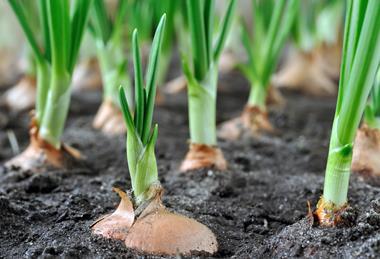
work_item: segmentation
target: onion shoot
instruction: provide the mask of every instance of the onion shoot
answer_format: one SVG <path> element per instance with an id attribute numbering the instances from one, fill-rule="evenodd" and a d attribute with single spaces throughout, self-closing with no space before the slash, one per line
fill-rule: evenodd
<path id="1" fill-rule="evenodd" d="M 245 136 L 249 136 L 256 135 L 262 132 L 273 132 L 274 130 L 268 118 L 266 104 L 272 75 L 277 65 L 281 53 L 291 28 L 298 9 L 299 0 L 281 1 L 260 1 L 252 0 L 252 6 L 254 19 L 252 33 L 248 31 L 247 25 L 243 23 L 242 39 L 248 58 L 247 62 L 239 65 L 240 69 L 248 80 L 251 86 L 248 101 L 241 116 L 223 124 L 219 132 L 220 137 L 233 140 Z"/>
<path id="2" fill-rule="evenodd" d="M 316 214 L 318 217 L 321 225 L 329 226 L 333 226 L 341 220 L 340 214 L 347 206 L 347 198 L 354 140 L 360 121 L 380 63 L 380 6 L 376 0 L 362 1 L 349 0 L 346 13 L 346 19 L 343 44 L 343 53 L 341 67 L 341 73 L 337 103 L 330 141 L 329 153 L 327 162 L 323 194 L 317 206 Z"/>
<path id="3" fill-rule="evenodd" d="M 235 0 L 230 1 L 224 18 L 222 19 L 219 33 L 214 44 L 213 34 L 214 22 L 214 0 L 187 0 L 187 11 L 188 23 L 191 40 L 190 46 L 192 62 L 190 64 L 189 55 L 182 54 L 183 71 L 187 79 L 190 133 L 190 149 L 186 157 L 181 166 L 181 171 L 187 171 L 195 169 L 215 167 L 217 169 L 222 170 L 226 169 L 227 164 L 220 149 L 217 148 L 216 127 L 216 105 L 218 70 L 218 64 L 220 56 L 223 50 L 228 33 L 229 33 L 235 10 L 236 4 Z"/>
<path id="4" fill-rule="evenodd" d="M 79 50 L 89 11 L 92 1 L 84 0 L 79 0 L 72 2 L 61 0 L 38 0 L 38 8 L 42 35 L 36 35 L 32 28 L 33 18 L 27 8 L 27 1 L 15 0 L 8 0 L 22 28 L 35 57 L 37 70 L 37 92 L 35 116 L 32 121 L 31 134 L 31 144 L 27 150 L 14 159 L 7 163 L 11 165 L 17 165 L 23 168 L 32 168 L 46 165 L 63 166 L 66 157 L 78 157 L 78 153 L 71 148 L 61 144 L 61 137 L 68 112 L 70 100 L 70 83 Z"/>
<path id="5" fill-rule="evenodd" d="M 217 242 L 213 233 L 205 226 L 192 219 L 168 211 L 162 203 L 161 196 L 163 191 L 158 179 L 157 170 L 157 164 L 154 150 L 158 132 L 157 124 L 152 128 L 152 120 L 156 89 L 160 51 L 163 41 L 164 28 L 166 15 L 163 15 L 155 33 L 150 54 L 149 61 L 144 83 L 142 72 L 140 51 L 136 29 L 133 34 L 133 53 L 135 76 L 135 96 L 136 108 L 133 114 L 123 88 L 120 88 L 120 100 L 127 129 L 127 159 L 134 197 L 133 203 L 125 193 L 116 188 L 121 198 L 120 204 L 115 212 L 102 218 L 93 224 L 92 229 L 94 233 L 105 237 L 124 241 L 126 246 L 149 254 L 160 255 L 173 255 L 182 254 L 189 255 L 193 252 L 204 252 L 215 253 L 217 248 Z"/>

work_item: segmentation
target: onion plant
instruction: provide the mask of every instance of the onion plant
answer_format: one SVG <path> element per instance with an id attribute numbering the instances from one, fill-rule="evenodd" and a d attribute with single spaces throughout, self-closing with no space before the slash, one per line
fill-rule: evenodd
<path id="1" fill-rule="evenodd" d="M 70 100 L 70 82 L 76 62 L 83 33 L 85 28 L 90 7 L 92 0 L 86 0 L 69 1 L 63 0 L 39 0 L 38 5 L 39 19 L 42 35 L 36 35 L 33 31 L 31 24 L 35 22 L 27 6 L 30 1 L 22 0 L 8 0 L 23 30 L 35 57 L 37 70 L 37 92 L 35 116 L 33 121 L 32 142 L 35 146 L 38 142 L 38 150 L 45 149 L 48 147 L 54 150 L 61 150 L 61 137 L 68 112 Z M 27 150 L 24 154 L 24 157 L 31 152 Z"/>
<path id="2" fill-rule="evenodd" d="M 318 204 L 316 213 L 322 225 L 332 226 L 340 220 L 340 214 L 347 205 L 347 197 L 352 157 L 353 143 L 366 103 L 374 81 L 376 72 L 380 63 L 380 6 L 376 0 L 362 1 L 349 0 L 347 6 L 343 45 L 343 53 L 338 96 L 334 120 L 332 130 L 325 179 L 323 195 Z"/>
<path id="3" fill-rule="evenodd" d="M 93 126 L 101 130 L 106 133 L 120 133 L 125 131 L 125 129 L 118 101 L 118 85 L 123 85 L 126 91 L 129 102 L 133 106 L 132 99 L 133 93 L 130 84 L 130 79 L 127 70 L 128 61 L 124 52 L 123 36 L 125 36 L 125 22 L 128 6 L 127 1 L 119 0 L 117 10 L 113 17 L 110 14 L 110 10 L 107 10 L 106 2 L 103 0 L 95 0 L 92 9 L 92 15 L 90 19 L 89 27 L 95 41 L 97 56 L 99 63 L 103 86 L 103 102 L 94 120 Z"/>
<path id="4" fill-rule="evenodd" d="M 344 8 L 344 0 L 325 0 L 319 1 L 309 0 L 301 1 L 291 33 L 295 49 L 292 49 L 288 52 L 287 59 L 282 69 L 273 80 L 276 86 L 300 90 L 306 93 L 314 95 L 331 95 L 336 94 L 337 89 L 336 82 L 339 77 L 339 72 L 341 52 L 341 30 L 343 22 Z"/>
<path id="5" fill-rule="evenodd" d="M 240 67 L 242 71 L 251 84 L 251 89 L 247 105 L 251 107 L 257 107 L 261 110 L 265 111 L 266 107 L 265 103 L 270 82 L 271 77 L 277 65 L 280 55 L 285 43 L 297 12 L 298 0 L 282 1 L 262 1 L 252 0 L 254 18 L 253 31 L 252 35 L 247 31 L 247 27 L 243 25 L 242 40 L 248 56 L 248 60 L 246 64 L 241 64 Z"/>
<path id="6" fill-rule="evenodd" d="M 253 0 L 252 3 L 253 17 L 252 32 L 248 32 L 248 25 L 242 20 L 242 41 L 248 57 L 246 63 L 239 64 L 240 69 L 248 80 L 251 86 L 248 101 L 242 115 L 238 118 L 227 122 L 222 125 L 219 134 L 220 137 L 228 139 L 235 139 L 247 135 L 257 134 L 261 132 L 272 132 L 273 128 L 268 119 L 266 105 L 269 89 L 271 85 L 271 78 L 279 60 L 282 51 L 296 15 L 299 4 L 298 0 L 283 1 Z"/>
<path id="7" fill-rule="evenodd" d="M 189 254 L 193 252 L 215 252 L 217 247 L 216 239 L 213 233 L 205 226 L 196 221 L 180 215 L 169 212 L 163 205 L 161 201 L 162 189 L 158 180 L 157 165 L 155 154 L 155 145 L 158 133 L 158 125 L 152 126 L 152 120 L 157 84 L 160 51 L 163 43 L 165 20 L 165 14 L 159 22 L 153 41 L 144 81 L 143 76 L 137 30 L 133 31 L 133 54 L 135 78 L 135 110 L 130 109 L 124 90 L 121 86 L 119 91 L 120 101 L 127 129 L 127 139 L 126 143 L 128 166 L 131 179 L 134 198 L 132 203 L 127 195 L 119 189 L 116 190 L 122 199 L 120 205 L 114 213 L 100 219 L 92 227 L 94 233 L 110 238 L 123 240 L 127 246 L 150 254 L 166 255 Z"/>
<path id="8" fill-rule="evenodd" d="M 150 198 L 148 196 L 148 191 L 151 185 L 158 182 L 157 166 L 154 149 L 158 132 L 158 126 L 151 127 L 152 122 L 156 89 L 157 72 L 158 68 L 160 49 L 162 42 L 165 19 L 165 15 L 157 29 L 156 36 L 153 43 L 144 84 L 141 63 L 140 53 L 136 29 L 133 35 L 133 51 L 135 78 L 135 94 L 136 108 L 134 113 L 130 108 L 123 88 L 120 88 L 120 100 L 124 117 L 128 132 L 126 145 L 128 165 L 132 184 L 132 188 L 138 205 Z"/>
<path id="9" fill-rule="evenodd" d="M 188 86 L 189 119 L 190 127 L 190 137 L 191 141 L 190 150 L 181 166 L 181 171 L 186 171 L 199 168 L 210 167 L 215 167 L 222 170 L 226 168 L 226 164 L 221 151 L 217 149 L 216 126 L 216 105 L 218 70 L 218 64 L 228 33 L 229 33 L 236 5 L 236 0 L 230 0 L 226 14 L 221 23 L 220 29 L 215 42 L 213 37 L 214 33 L 214 0 L 187 0 L 187 13 L 189 29 L 191 40 L 190 49 L 192 62 L 190 64 L 190 55 L 182 54 L 183 71 L 186 77 Z"/>

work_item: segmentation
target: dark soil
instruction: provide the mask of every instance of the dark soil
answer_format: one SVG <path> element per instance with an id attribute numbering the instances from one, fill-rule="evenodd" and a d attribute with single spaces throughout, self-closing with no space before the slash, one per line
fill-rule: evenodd
<path id="1" fill-rule="evenodd" d="M 287 107 L 271 110 L 271 119 L 282 135 L 249 141 L 245 140 L 233 143 L 220 141 L 220 145 L 229 163 L 229 169 L 226 173 L 207 170 L 179 175 L 178 167 L 187 150 L 188 127 L 186 93 L 182 93 L 177 96 L 166 96 L 164 104 L 156 109 L 155 120 L 159 125 L 159 137 L 156 149 L 160 179 L 165 189 L 164 202 L 168 208 L 196 219 L 210 227 L 217 235 L 219 242 L 219 252 L 214 257 L 257 258 L 270 257 L 285 258 L 289 257 L 348 258 L 352 257 L 375 258 L 380 256 L 380 188 L 365 182 L 356 176 L 352 176 L 349 194 L 350 203 L 353 208 L 346 213 L 353 226 L 330 229 L 313 226 L 307 218 L 307 201 L 315 205 L 321 195 L 330 130 L 333 116 L 335 98 L 314 99 L 295 94 L 286 94 Z M 141 255 L 124 247 L 122 242 L 108 240 L 92 235 L 89 226 L 99 217 L 114 210 L 119 200 L 116 194 L 111 191 L 112 186 L 131 187 L 125 157 L 125 137 L 107 137 L 91 128 L 91 123 L 101 98 L 100 93 L 84 93 L 72 99 L 71 111 L 64 136 L 65 142 L 79 149 L 87 157 L 88 167 L 68 171 L 60 170 L 37 173 L 0 170 L 0 258 L 117 258 L 124 257 L 133 258 Z M 239 114 L 247 98 L 248 84 L 238 73 L 220 77 L 221 90 L 218 101 L 218 123 Z M 28 114 L 16 115 L 1 109 L 0 114 L 0 161 L 4 162 L 13 156 L 8 137 L 14 133 L 22 150 L 28 143 L 27 130 Z"/>

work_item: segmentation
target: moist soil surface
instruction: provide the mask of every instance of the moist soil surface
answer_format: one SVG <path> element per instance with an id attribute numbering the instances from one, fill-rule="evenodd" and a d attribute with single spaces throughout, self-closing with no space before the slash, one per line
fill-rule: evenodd
<path id="1" fill-rule="evenodd" d="M 230 167 L 226 172 L 203 170 L 180 174 L 178 168 L 187 151 L 188 128 L 186 91 L 174 96 L 165 96 L 165 101 L 155 110 L 155 120 L 159 125 L 159 136 L 156 148 L 160 180 L 165 189 L 163 201 L 169 209 L 193 218 L 207 225 L 216 233 L 219 244 L 219 251 L 214 258 L 312 257 L 327 258 L 345 257 L 380 258 L 380 187 L 354 174 L 350 179 L 349 202 L 352 208 L 344 215 L 350 224 L 332 229 L 317 227 L 308 216 L 307 201 L 314 208 L 322 192 L 323 181 L 330 133 L 335 103 L 335 98 L 316 99 L 293 93 L 285 93 L 287 105 L 281 108 L 270 108 L 270 119 L 279 131 L 279 135 L 232 142 L 219 142 Z M 101 100 L 101 93 L 89 92 L 73 96 L 69 117 L 63 139 L 67 143 L 80 150 L 87 158 L 84 167 L 71 170 L 48 170 L 38 173 L 0 169 L 0 258 L 135 258 L 143 255 L 126 248 L 122 242 L 109 240 L 91 234 L 90 226 L 99 217 L 114 210 L 120 200 L 112 190 L 113 185 L 127 190 L 130 186 L 125 151 L 125 136 L 108 137 L 91 128 L 91 123 Z M 238 115 L 244 106 L 248 92 L 248 83 L 236 72 L 221 76 L 218 103 L 218 123 Z M 27 113 L 16 114 L 0 109 L 0 157 L 1 165 L 17 152 L 17 148 L 11 148 L 10 139 L 16 139 L 21 151 L 28 145 L 27 129 L 29 118 Z"/>

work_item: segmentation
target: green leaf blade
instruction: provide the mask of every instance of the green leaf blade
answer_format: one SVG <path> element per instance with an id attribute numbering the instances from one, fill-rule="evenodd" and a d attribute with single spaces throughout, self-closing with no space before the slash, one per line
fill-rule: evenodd
<path id="1" fill-rule="evenodd" d="M 69 27 L 70 22 L 69 9 L 69 1 L 63 1 L 47 0 L 48 19 L 49 27 L 50 40 L 52 49 L 52 61 L 54 73 L 63 74 L 67 72 L 67 68 L 69 51 L 70 36 L 69 35 L 70 28 Z"/>
<path id="2" fill-rule="evenodd" d="M 350 73 L 345 85 L 343 85 L 344 89 L 343 102 L 340 110 L 338 114 L 339 118 L 338 136 L 341 143 L 346 143 L 352 141 L 354 137 L 366 104 L 367 99 L 374 82 L 377 70 L 380 63 L 380 32 L 378 28 L 380 28 L 380 6 L 376 1 L 370 0 L 364 16 L 361 32 L 357 44 L 350 47 L 357 49 L 350 52 L 355 52 L 355 56 L 351 64 Z M 352 38 L 357 36 L 348 36 Z M 346 39 L 351 41 L 351 38 Z M 362 15 L 357 13 L 356 15 Z"/>
<path id="3" fill-rule="evenodd" d="M 133 123 L 133 118 L 129 109 L 129 105 L 125 94 L 124 89 L 121 85 L 119 88 L 119 98 L 121 106 L 121 108 L 124 118 L 127 128 L 128 132 L 134 132 L 135 130 L 134 121 Z"/>
<path id="4" fill-rule="evenodd" d="M 91 6 L 92 0 L 76 0 L 75 2 L 74 13 L 70 25 L 71 30 L 70 31 L 71 35 L 70 36 L 70 41 L 68 47 L 68 52 L 67 71 L 72 74 L 77 60 L 79 51 L 83 37 L 85 28 L 86 28 L 89 12 Z"/>
<path id="5" fill-rule="evenodd" d="M 158 173 L 157 164 L 156 160 L 154 147 L 155 145 L 155 141 L 157 137 L 157 125 L 154 129 L 152 136 L 148 144 L 144 149 L 136 165 L 136 183 L 134 193 L 137 199 L 137 202 L 143 201 L 150 197 L 143 197 L 148 193 L 146 193 L 151 185 L 158 182 Z"/>
<path id="6" fill-rule="evenodd" d="M 206 74 L 210 64 L 206 61 L 208 56 L 206 42 L 206 33 L 204 17 L 203 12 L 203 7 L 204 0 L 186 0 L 187 8 L 188 23 L 190 28 L 191 42 L 193 53 L 193 67 L 195 76 L 198 80 L 202 80 Z"/>
<path id="7" fill-rule="evenodd" d="M 136 28 L 133 33 L 133 37 L 132 41 L 133 51 L 134 71 L 135 75 L 135 95 L 136 109 L 135 115 L 136 129 L 139 134 L 142 135 L 143 131 L 144 118 L 145 106 L 145 98 L 143 90 L 144 87 L 143 82 L 143 77 L 141 61 L 140 48 L 139 49 L 138 34 Z"/>
<path id="8" fill-rule="evenodd" d="M 215 63 L 219 58 L 222 52 L 229 32 L 231 28 L 233 18 L 236 7 L 236 0 L 230 0 L 229 6 L 228 6 L 225 17 L 224 16 L 223 21 L 221 26 L 221 30 L 219 35 L 213 52 L 213 57 Z"/>
<path id="9" fill-rule="evenodd" d="M 152 121 L 153 114 L 154 104 L 156 93 L 156 80 L 160 54 L 165 25 L 166 15 L 164 14 L 161 19 L 159 24 L 157 27 L 155 35 L 153 41 L 151 51 L 149 57 L 149 62 L 147 71 L 146 76 L 146 80 L 147 102 L 144 111 L 144 122 L 142 138 L 142 142 L 145 143 L 147 142 Z"/>

